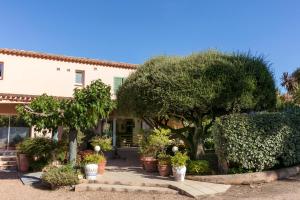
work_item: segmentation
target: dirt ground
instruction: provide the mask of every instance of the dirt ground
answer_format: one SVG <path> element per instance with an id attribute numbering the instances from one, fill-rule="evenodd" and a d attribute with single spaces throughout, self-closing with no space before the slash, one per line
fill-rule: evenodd
<path id="1" fill-rule="evenodd" d="M 50 191 L 44 188 L 38 187 L 24 186 L 20 181 L 15 173 L 0 173 L 0 200 L 100 200 L 98 199 L 105 200 L 105 199 L 112 200 L 153 200 L 178 199 L 185 200 L 192 199 L 185 196 L 179 195 L 161 195 L 155 194 L 133 193 L 102 192 L 74 192 L 63 189 L 54 191 Z M 212 196 L 204 196 L 199 199 L 205 200 L 238 200 L 243 199 L 252 200 L 256 199 L 269 200 L 300 200 L 300 175 L 288 179 L 265 184 L 249 186 L 233 186 L 225 193 Z"/>

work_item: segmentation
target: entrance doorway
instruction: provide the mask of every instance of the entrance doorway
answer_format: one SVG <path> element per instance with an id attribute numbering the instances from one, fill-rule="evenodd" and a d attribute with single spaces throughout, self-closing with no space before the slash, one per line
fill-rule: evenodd
<path id="1" fill-rule="evenodd" d="M 0 118 L 0 149 L 7 150 L 11 149 L 15 149 L 16 145 L 27 137 L 28 137 L 30 132 L 30 128 L 26 126 L 26 124 L 20 119 L 16 116 L 12 115 L 1 115 Z"/>
<path id="2" fill-rule="evenodd" d="M 117 123 L 116 121 L 117 127 L 117 131 L 116 129 L 117 135 L 117 145 L 121 147 L 129 147 L 133 145 L 133 131 L 135 127 L 135 123 L 133 119 L 117 119 Z"/>

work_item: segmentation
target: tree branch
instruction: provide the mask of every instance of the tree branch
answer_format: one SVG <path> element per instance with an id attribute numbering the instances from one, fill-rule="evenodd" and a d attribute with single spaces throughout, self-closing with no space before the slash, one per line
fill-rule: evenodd
<path id="1" fill-rule="evenodd" d="M 55 113 L 47 113 L 49 114 L 41 112 L 36 112 L 31 108 L 27 105 L 24 105 L 24 108 L 25 112 L 38 116 L 43 117 L 49 117 L 55 115 Z M 64 111 L 59 109 L 58 112 L 62 117 L 64 115 Z"/>

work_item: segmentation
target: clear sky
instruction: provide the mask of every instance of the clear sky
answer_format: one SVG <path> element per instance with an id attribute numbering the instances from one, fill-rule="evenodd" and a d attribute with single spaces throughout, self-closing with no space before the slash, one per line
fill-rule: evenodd
<path id="1" fill-rule="evenodd" d="M 104 0 L 0 0 L 0 47 L 37 51 L 60 54 L 134 63 L 142 63 L 149 58 L 156 55 L 186 55 L 211 48 L 227 52 L 238 51 L 250 51 L 254 54 L 264 55 L 272 64 L 272 70 L 275 75 L 278 86 L 282 72 L 291 71 L 300 66 L 300 0 Z"/>

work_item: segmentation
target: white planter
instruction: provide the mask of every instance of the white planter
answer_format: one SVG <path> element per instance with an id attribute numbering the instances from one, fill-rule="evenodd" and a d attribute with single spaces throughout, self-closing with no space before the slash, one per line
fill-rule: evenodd
<path id="1" fill-rule="evenodd" d="M 85 165 L 85 171 L 86 179 L 89 180 L 96 180 L 98 168 L 98 164 L 89 164 Z"/>
<path id="2" fill-rule="evenodd" d="M 174 177 L 176 181 L 184 181 L 186 172 L 186 166 L 181 166 L 179 167 L 174 167 L 172 168 L 173 174 Z"/>

